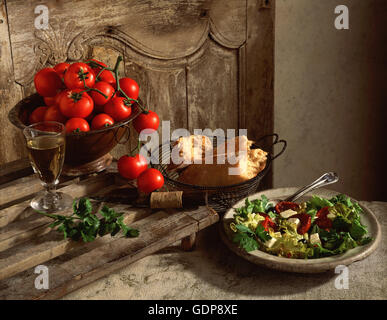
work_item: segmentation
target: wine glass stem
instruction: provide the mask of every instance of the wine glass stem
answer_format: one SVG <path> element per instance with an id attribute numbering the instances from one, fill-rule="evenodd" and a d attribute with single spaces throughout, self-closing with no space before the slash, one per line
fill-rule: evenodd
<path id="1" fill-rule="evenodd" d="M 56 198 L 56 183 L 54 182 L 52 183 L 43 183 L 43 185 L 45 189 L 45 195 L 43 199 L 45 207 L 50 208 L 55 206 Z"/>

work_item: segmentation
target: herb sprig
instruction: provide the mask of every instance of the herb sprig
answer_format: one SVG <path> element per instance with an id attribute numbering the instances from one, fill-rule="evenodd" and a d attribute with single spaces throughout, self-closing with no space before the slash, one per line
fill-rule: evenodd
<path id="1" fill-rule="evenodd" d="M 63 233 L 65 239 L 70 238 L 78 242 L 81 238 L 85 242 L 91 242 L 95 240 L 97 236 L 103 236 L 107 234 L 113 236 L 122 230 L 125 237 L 136 237 L 139 235 L 139 231 L 126 225 L 123 220 L 123 213 L 119 213 L 105 205 L 102 208 L 99 212 L 103 218 L 99 219 L 95 214 L 92 213 L 93 209 L 92 205 L 89 199 L 85 198 L 80 198 L 78 202 L 74 201 L 73 206 L 73 214 L 70 216 L 66 216 L 55 214 L 51 214 L 39 211 L 37 212 L 54 220 L 55 221 L 48 226 L 52 228 L 57 227 L 57 230 Z"/>

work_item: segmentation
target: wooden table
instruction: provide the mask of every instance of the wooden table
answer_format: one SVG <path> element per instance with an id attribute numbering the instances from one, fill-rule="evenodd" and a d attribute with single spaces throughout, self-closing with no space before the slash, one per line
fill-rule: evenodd
<path id="1" fill-rule="evenodd" d="M 382 240 L 378 249 L 366 259 L 352 264 L 348 269 L 348 289 L 337 289 L 335 283 L 339 275 L 332 272 L 317 274 L 297 274 L 285 273 L 259 267 L 244 260 L 229 251 L 221 241 L 218 231 L 217 215 L 208 215 L 208 211 L 197 210 L 196 215 L 200 212 L 208 218 L 196 220 L 192 225 L 192 213 L 177 214 L 162 211 L 154 212 L 151 217 L 147 209 L 126 208 L 132 218 L 131 226 L 137 226 L 145 235 L 147 229 L 144 222 L 156 217 L 161 225 L 157 230 L 157 241 L 151 242 L 149 238 L 128 239 L 128 243 L 124 242 L 122 254 L 115 255 L 113 248 L 122 242 L 108 238 L 102 239 L 102 244 L 97 242 L 76 248 L 42 264 L 47 265 L 52 272 L 49 283 L 53 290 L 37 292 L 33 285 L 35 278 L 34 268 L 29 268 L 10 278 L 0 281 L 0 298 L 51 298 L 78 299 L 265 299 L 387 299 L 386 269 L 387 258 L 387 202 L 360 202 L 375 213 L 382 227 Z M 31 172 L 26 169 L 26 163 L 19 162 L 0 167 L 2 191 L 6 187 L 17 192 L 17 196 L 6 196 L 0 192 L 0 203 L 7 201 L 26 208 L 26 203 L 21 203 L 19 197 L 28 198 L 41 186 L 35 178 L 28 176 Z M 91 179 L 94 183 L 88 184 L 82 179 L 64 181 L 63 187 L 71 194 L 82 192 L 86 194 L 99 190 L 101 186 L 113 181 L 106 178 L 110 173 L 103 173 Z M 193 234 L 193 230 L 198 230 L 207 227 L 197 233 L 196 246 L 195 251 L 182 251 L 180 239 Z M 7 228 L 0 218 L 0 245 L 8 246 L 4 233 Z M 171 235 L 170 229 L 181 225 L 177 234 Z M 35 230 L 37 239 L 51 234 L 41 235 Z M 16 219 L 10 226 L 22 225 Z M 133 255 L 126 255 L 128 247 L 132 249 Z M 22 237 L 26 230 L 20 230 L 18 234 Z M 5 252 L 10 250 L 0 251 L 0 260 Z M 180 221 L 190 221 L 186 224 L 179 225 Z M 28 187 L 23 188 L 24 182 L 28 182 Z M 35 235 L 32 228 L 30 236 Z M 0 261 L 4 267 L 8 264 Z M 24 216 L 30 211 L 26 210 Z M 16 179 L 15 172 L 19 175 Z M 39 229 L 44 233 L 45 229 Z"/>
<path id="2" fill-rule="evenodd" d="M 219 220 L 218 214 L 206 205 L 190 209 L 178 209 L 152 210 L 148 208 L 141 209 L 126 205 L 92 201 L 96 213 L 104 203 L 118 212 L 124 212 L 124 222 L 141 231 L 138 238 L 126 238 L 119 234 L 113 237 L 109 235 L 101 237 L 90 243 L 77 242 L 69 239 L 62 239 L 64 235 L 48 227 L 52 220 L 35 212 L 29 205 L 30 200 L 36 192 L 43 190 L 40 182 L 33 174 L 28 161 L 22 160 L 0 167 L 0 299 L 48 299 L 59 298 L 70 292 L 142 258 L 180 241 L 182 249 L 191 250 L 194 243 L 196 233 Z M 121 180 L 113 167 L 103 172 L 76 178 L 64 177 L 57 188 L 75 198 L 86 196 L 102 196 L 127 181 Z M 48 268 L 49 289 L 38 289 L 35 282 L 39 274 L 35 273 L 38 264 Z M 65 215 L 72 213 L 72 208 L 61 213 Z"/>

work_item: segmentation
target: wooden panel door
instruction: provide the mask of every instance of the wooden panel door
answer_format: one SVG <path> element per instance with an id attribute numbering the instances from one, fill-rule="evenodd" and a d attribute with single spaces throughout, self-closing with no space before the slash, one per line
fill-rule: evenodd
<path id="1" fill-rule="evenodd" d="M 0 14 L 1 67 L 0 86 L 0 164 L 24 156 L 23 140 L 20 133 L 7 121 L 7 113 L 18 100 L 34 92 L 33 74 L 41 68 L 65 61 L 85 60 L 92 57 L 113 65 L 117 56 L 122 55 L 125 59 L 119 74 L 134 78 L 140 85 L 140 96 L 149 108 L 157 112 L 162 120 L 171 120 L 171 131 L 177 128 L 200 129 L 230 129 L 247 128 L 249 138 L 254 139 L 273 131 L 273 63 L 274 25 L 274 0 L 118 0 L 114 1 L 94 0 L 29 1 L 28 6 L 24 0 L 2 0 Z M 38 15 L 34 11 L 37 5 L 47 6 L 49 15 L 48 29 L 35 29 L 34 24 Z M 117 157 L 130 149 L 130 143 L 116 147 L 112 154 Z M 270 185 L 271 173 L 266 180 L 266 186 Z"/>

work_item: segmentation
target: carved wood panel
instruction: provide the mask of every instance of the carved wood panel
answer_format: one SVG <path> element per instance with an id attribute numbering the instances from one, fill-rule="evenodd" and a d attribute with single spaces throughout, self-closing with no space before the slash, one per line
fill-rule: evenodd
<path id="1" fill-rule="evenodd" d="M 140 84 L 140 96 L 149 108 L 157 112 L 162 120 L 171 120 L 171 129 L 184 127 L 190 130 L 209 128 L 253 128 L 252 133 L 255 137 L 271 132 L 272 110 L 262 119 L 255 119 L 255 115 L 264 115 L 267 109 L 272 109 L 272 88 L 265 92 L 272 81 L 273 66 L 272 41 L 273 15 L 269 9 L 262 8 L 262 0 L 120 0 L 112 1 L 94 0 L 30 1 L 28 7 L 23 0 L 10 0 L 2 3 L 7 29 L 2 36 L 9 46 L 8 63 L 8 74 L 15 92 L 11 105 L 6 106 L 1 102 L 0 117 L 5 118 L 8 111 L 21 95 L 25 96 L 34 92 L 33 75 L 40 68 L 53 65 L 59 62 L 81 60 L 94 57 L 112 65 L 119 54 L 125 58 L 119 74 L 133 77 Z M 45 4 L 49 10 L 49 26 L 47 30 L 34 29 L 35 9 L 36 4 Z M 0 163 L 20 157 L 23 153 L 22 146 L 8 144 L 0 140 L 0 147 L 7 152 L 0 154 Z M 265 67 L 264 79 L 255 79 L 256 75 L 247 72 L 249 60 L 255 55 L 255 59 L 262 59 L 270 65 L 250 61 L 261 78 L 261 71 L 255 68 Z M 261 29 L 269 32 L 264 40 L 269 43 L 260 55 L 261 46 L 257 39 Z M 130 149 L 128 145 L 115 147 L 114 155 L 118 156 Z M 270 12 L 264 23 L 270 26 L 261 26 L 262 10 Z M 249 49 L 258 51 L 247 56 Z M 15 136 L 15 130 L 11 133 L 5 136 Z M 5 128 L 11 128 L 10 124 L 4 123 Z M 256 87 L 247 89 L 249 83 Z M 255 31 L 247 37 L 250 29 Z M 259 110 L 261 103 L 265 110 Z"/>

